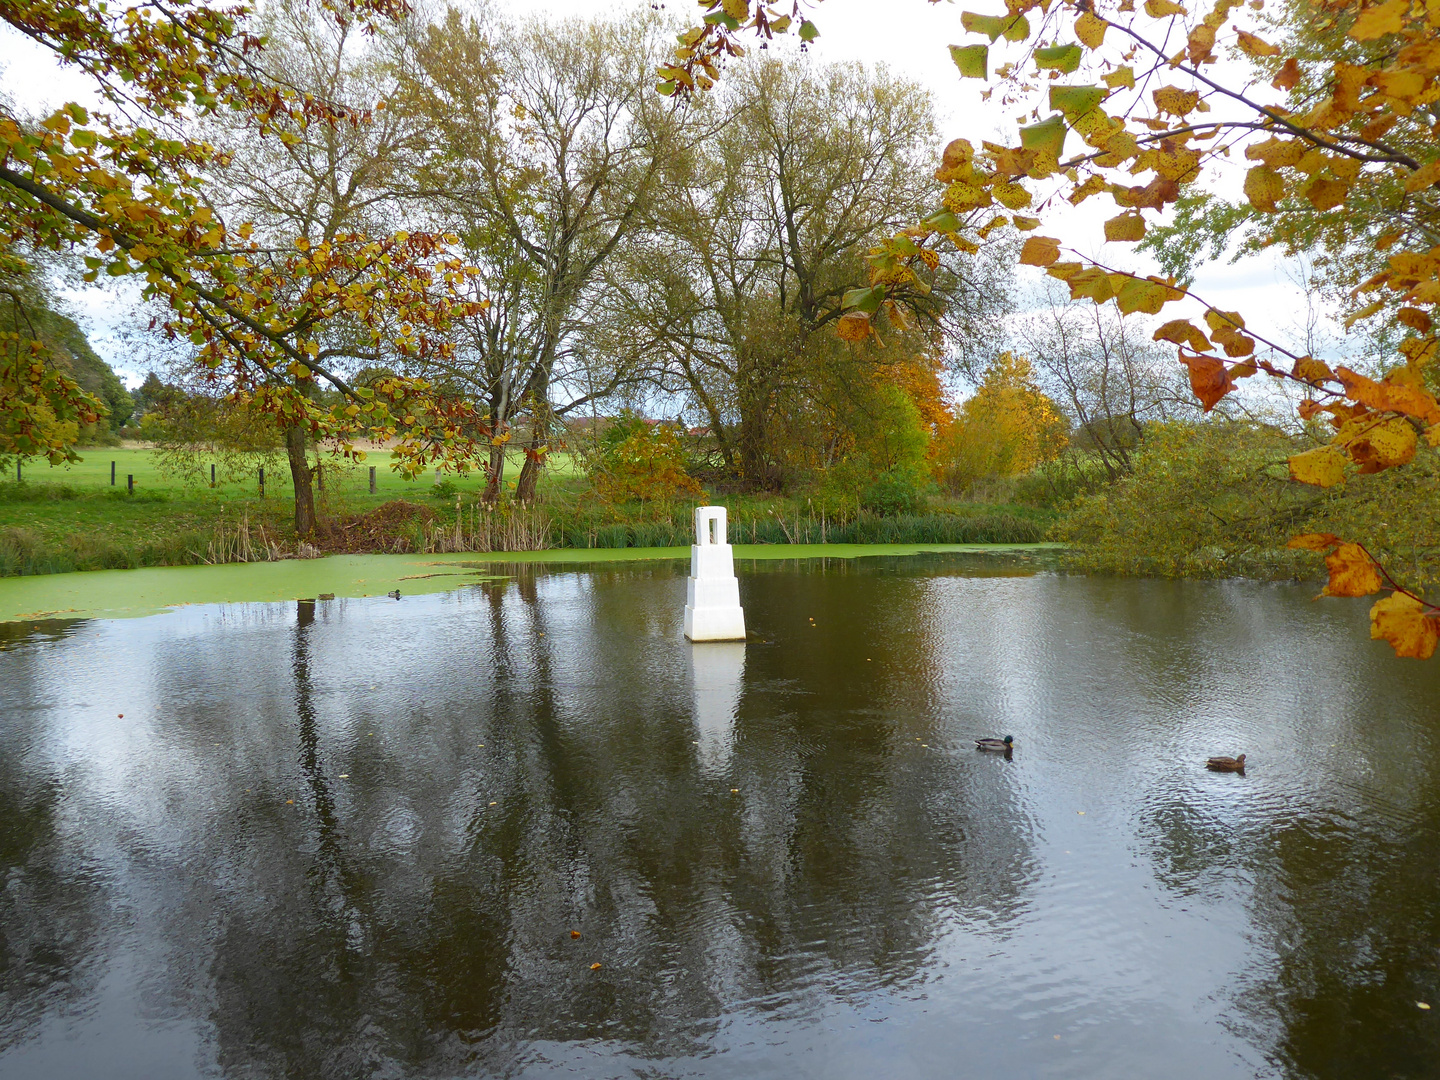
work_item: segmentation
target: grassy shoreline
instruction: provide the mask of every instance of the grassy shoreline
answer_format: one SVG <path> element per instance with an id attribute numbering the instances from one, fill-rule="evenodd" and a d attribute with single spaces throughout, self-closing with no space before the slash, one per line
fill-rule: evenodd
<path id="1" fill-rule="evenodd" d="M 70 469 L 31 468 L 24 481 L 0 481 L 0 578 L 100 570 L 282 560 L 295 554 L 316 554 L 292 533 L 288 477 L 268 482 L 265 499 L 250 485 L 189 486 L 166 481 L 143 450 L 123 449 L 95 452 L 92 460 Z M 322 554 L 485 552 L 561 549 L 594 550 L 683 547 L 691 541 L 690 503 L 613 505 L 594 498 L 584 480 L 563 470 L 545 480 L 539 505 L 487 511 L 476 504 L 481 485 L 475 476 L 437 488 L 432 479 L 408 480 L 377 466 L 377 492 L 368 491 L 368 466 L 335 467 L 317 501 L 323 527 L 308 542 Z M 1026 506 L 935 500 L 925 513 L 890 517 L 854 512 L 836 517 L 815 508 L 808 499 L 748 495 L 714 498 L 729 509 L 732 543 L 749 545 L 944 544 L 1032 544 L 1044 541 L 1057 518 L 1055 511 Z M 109 486 L 109 460 L 116 460 L 116 486 Z M 130 474 L 137 478 L 133 494 L 124 483 Z"/>

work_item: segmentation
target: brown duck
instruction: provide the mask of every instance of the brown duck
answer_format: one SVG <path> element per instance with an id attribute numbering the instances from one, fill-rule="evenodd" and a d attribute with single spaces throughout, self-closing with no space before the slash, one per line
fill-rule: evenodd
<path id="1" fill-rule="evenodd" d="M 1241 754 L 1237 757 L 1220 756 L 1208 758 L 1206 768 L 1212 771 L 1235 772 L 1244 773 L 1246 756 Z"/>

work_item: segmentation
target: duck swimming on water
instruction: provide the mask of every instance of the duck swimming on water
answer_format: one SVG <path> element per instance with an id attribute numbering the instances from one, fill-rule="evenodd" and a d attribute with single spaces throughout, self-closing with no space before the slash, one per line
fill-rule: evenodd
<path id="1" fill-rule="evenodd" d="M 1013 736 L 1007 735 L 1002 738 L 985 737 L 976 739 L 976 748 L 983 751 L 1002 752 L 1010 752 L 1013 748 Z"/>
<path id="2" fill-rule="evenodd" d="M 1208 758 L 1206 768 L 1212 771 L 1219 771 L 1244 773 L 1246 756 L 1241 754 L 1237 757 L 1220 756 Z"/>

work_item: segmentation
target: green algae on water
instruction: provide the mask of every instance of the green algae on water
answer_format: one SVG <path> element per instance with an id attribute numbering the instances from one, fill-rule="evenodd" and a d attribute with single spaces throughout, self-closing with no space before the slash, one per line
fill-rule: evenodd
<path id="1" fill-rule="evenodd" d="M 289 601 L 331 594 L 337 597 L 380 597 L 399 589 L 402 595 L 443 592 L 499 577 L 504 564 L 588 564 L 689 559 L 688 547 L 666 548 L 562 549 L 522 552 L 392 555 L 342 555 L 319 559 L 202 566 L 173 566 L 0 578 L 0 622 L 65 618 L 125 618 L 149 615 L 187 604 Z M 736 562 L 930 554 L 1037 553 L 1058 545 L 849 545 L 734 545 Z"/>

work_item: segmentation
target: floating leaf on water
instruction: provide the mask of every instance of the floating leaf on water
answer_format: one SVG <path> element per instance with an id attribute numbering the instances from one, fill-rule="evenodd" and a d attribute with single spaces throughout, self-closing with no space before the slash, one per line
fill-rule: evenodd
<path id="1" fill-rule="evenodd" d="M 570 933 L 571 939 L 578 939 L 582 936 L 580 931 L 576 930 L 572 930 Z"/>
<path id="2" fill-rule="evenodd" d="M 600 969 L 602 965 L 598 962 L 591 964 L 590 970 L 594 971 Z"/>

